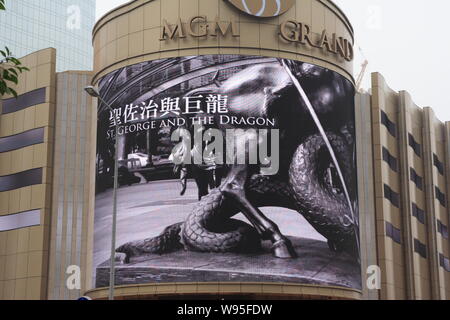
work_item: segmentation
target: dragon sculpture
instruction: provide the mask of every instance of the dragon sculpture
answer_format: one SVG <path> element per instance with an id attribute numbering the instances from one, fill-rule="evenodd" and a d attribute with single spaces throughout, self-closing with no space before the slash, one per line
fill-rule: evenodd
<path id="1" fill-rule="evenodd" d="M 280 170 L 276 175 L 268 176 L 261 173 L 261 165 L 232 165 L 219 188 L 213 190 L 199 201 L 184 221 L 168 227 L 157 237 L 126 243 L 115 251 L 126 254 L 126 262 L 132 257 L 147 254 L 162 254 L 181 249 L 215 253 L 233 252 L 246 253 L 258 250 L 262 240 L 271 240 L 274 257 L 285 259 L 295 258 L 296 254 L 289 239 L 282 234 L 278 226 L 264 215 L 259 208 L 267 206 L 289 208 L 302 214 L 311 225 L 328 240 L 329 249 L 338 252 L 346 251 L 358 257 L 358 226 L 351 207 L 355 205 L 354 174 L 354 134 L 352 109 L 354 93 L 351 83 L 335 72 L 306 63 L 279 60 L 279 62 L 252 66 L 245 69 L 231 77 L 215 89 L 216 93 L 229 96 L 228 108 L 230 115 L 243 117 L 254 116 L 275 119 L 277 128 L 280 132 Z M 307 99 L 314 107 L 316 115 L 327 130 L 324 137 L 318 131 L 304 97 L 300 93 L 293 80 L 293 74 L 307 94 Z M 329 150 L 330 144 L 339 163 L 342 180 L 337 178 L 336 169 Z M 243 212 L 251 225 L 231 217 Z M 352 200 L 344 194 L 343 182 Z M 230 129 L 229 125 L 220 127 L 224 130 Z"/>

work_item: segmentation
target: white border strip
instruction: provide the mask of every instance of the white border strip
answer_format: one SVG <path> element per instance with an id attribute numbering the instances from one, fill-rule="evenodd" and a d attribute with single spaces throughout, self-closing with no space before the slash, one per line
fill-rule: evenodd
<path id="1" fill-rule="evenodd" d="M 13 230 L 20 229 L 28 227 L 37 226 L 41 224 L 41 210 L 33 210 L 31 211 L 23 212 L 4 216 L 0 216 L 0 232 Z"/>

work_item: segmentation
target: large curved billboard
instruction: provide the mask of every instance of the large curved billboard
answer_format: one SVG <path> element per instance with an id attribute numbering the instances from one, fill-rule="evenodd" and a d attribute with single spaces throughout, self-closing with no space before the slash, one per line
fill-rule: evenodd
<path id="1" fill-rule="evenodd" d="M 304 62 L 267 57 L 232 55 L 206 55 L 172 58 L 145 62 L 120 69 L 105 76 L 99 85 L 101 95 L 114 109 L 100 103 L 98 118 L 94 252 L 94 278 L 96 287 L 108 286 L 113 200 L 113 180 L 116 131 L 117 126 L 119 171 L 117 245 L 116 251 L 121 259 L 116 268 L 116 285 L 182 282 L 269 282 L 308 284 L 356 289 L 361 290 L 356 177 L 356 158 L 354 124 L 354 89 L 352 83 L 336 72 Z"/>

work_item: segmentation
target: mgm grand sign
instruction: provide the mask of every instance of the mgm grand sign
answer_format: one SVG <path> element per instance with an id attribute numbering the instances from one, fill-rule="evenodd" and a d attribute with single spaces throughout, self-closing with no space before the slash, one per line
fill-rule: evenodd
<path id="1" fill-rule="evenodd" d="M 313 33 L 310 25 L 293 20 L 288 20 L 280 24 L 279 31 L 277 36 L 290 43 L 322 49 L 330 53 L 343 58 L 348 61 L 352 61 L 354 57 L 352 41 L 335 33 L 330 33 L 325 29 L 320 33 Z M 195 16 L 185 21 L 179 19 L 174 23 L 170 23 L 164 19 L 160 39 L 162 41 L 167 41 L 179 38 L 181 39 L 189 37 L 196 38 L 219 37 L 225 37 L 230 34 L 234 37 L 240 37 L 240 32 L 246 32 L 240 29 L 235 21 L 222 21 L 219 17 L 212 21 L 205 16 Z"/>

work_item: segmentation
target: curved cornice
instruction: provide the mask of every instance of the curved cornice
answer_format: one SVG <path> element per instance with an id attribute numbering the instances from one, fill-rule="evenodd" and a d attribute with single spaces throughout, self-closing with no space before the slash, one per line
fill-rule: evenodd
<path id="1" fill-rule="evenodd" d="M 159 59 L 158 55 L 165 57 L 176 57 L 188 51 L 190 52 L 198 50 L 200 55 L 205 54 L 205 50 L 209 50 L 213 54 L 220 54 L 224 51 L 230 51 L 237 50 L 233 54 L 239 54 L 240 50 L 248 51 L 244 54 L 249 54 L 258 55 L 257 50 L 261 50 L 263 55 L 295 59 L 317 64 L 324 67 L 329 68 L 340 73 L 354 83 L 353 70 L 351 63 L 335 58 L 326 53 L 315 52 L 308 49 L 304 50 L 296 50 L 296 44 L 292 45 L 291 49 L 281 45 L 280 40 L 273 39 L 273 47 L 267 46 L 249 46 L 244 43 L 233 45 L 229 43 L 216 45 L 213 40 L 209 46 L 206 42 L 202 46 L 195 45 L 195 41 L 189 42 L 184 42 L 184 45 L 169 49 L 167 48 L 160 48 L 161 50 L 146 51 L 142 50 L 133 54 L 110 59 L 105 59 L 105 44 L 109 45 L 112 41 L 116 41 L 121 38 L 114 38 L 108 42 L 97 42 L 98 38 L 104 34 L 99 35 L 108 24 L 125 15 L 127 15 L 153 2 L 162 0 L 133 0 L 122 5 L 110 11 L 100 18 L 94 27 L 93 32 L 93 40 L 95 55 L 95 65 L 93 83 L 108 73 L 124 66 L 154 59 Z M 322 4 L 329 16 L 336 20 L 337 28 L 354 44 L 354 32 L 349 20 L 339 7 L 332 0 L 310 0 Z M 269 18 L 246 17 L 244 21 L 240 19 L 239 23 L 254 23 L 262 26 L 269 25 L 273 25 L 274 21 L 268 21 Z M 242 14 L 236 9 L 231 9 L 236 11 L 237 16 Z M 319 18 L 319 21 L 313 20 L 319 24 L 321 23 Z M 283 19 L 282 16 L 275 19 Z M 149 41 L 159 41 L 153 39 Z M 256 53 L 246 53 L 252 51 Z"/>

